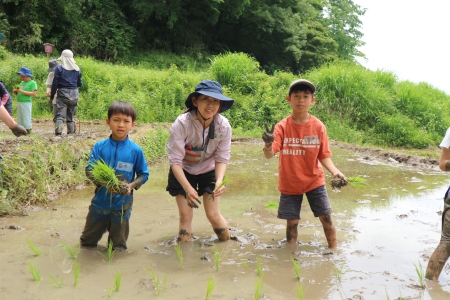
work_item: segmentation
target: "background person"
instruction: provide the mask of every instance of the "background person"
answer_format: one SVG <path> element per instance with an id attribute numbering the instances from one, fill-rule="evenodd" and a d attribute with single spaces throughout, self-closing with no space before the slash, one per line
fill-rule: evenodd
<path id="1" fill-rule="evenodd" d="M 75 115 L 79 97 L 78 88 L 82 86 L 82 75 L 80 70 L 73 57 L 73 52 L 67 49 L 62 52 L 61 57 L 57 59 L 61 61 L 61 65 L 57 66 L 55 70 L 50 97 L 52 99 L 56 95 L 55 133 L 55 135 L 61 135 L 62 133 L 64 123 L 67 122 L 67 134 L 71 134 L 75 133 Z"/>
<path id="2" fill-rule="evenodd" d="M 47 70 L 48 74 L 47 79 L 45 83 L 47 87 L 45 94 L 50 97 L 49 98 L 53 109 L 53 122 L 56 123 L 55 115 L 56 113 L 56 97 L 51 98 L 51 90 L 54 77 L 54 73 L 55 69 L 58 65 L 60 65 L 57 60 L 50 60 L 48 63 L 49 67 Z"/>
<path id="3" fill-rule="evenodd" d="M 0 82 L 0 95 L 1 103 L 7 111 L 8 112 L 11 117 L 12 115 L 12 98 L 10 94 L 7 90 L 3 82 L 1 80 Z"/>
<path id="4" fill-rule="evenodd" d="M 32 97 L 36 96 L 37 88 L 37 84 L 33 79 L 32 81 L 33 76 L 30 69 L 25 67 L 23 67 L 16 73 L 20 75 L 21 80 L 19 89 L 14 89 L 13 91 L 17 96 L 17 120 L 20 125 L 26 128 L 28 134 L 31 133 L 32 127 Z"/>
<path id="5" fill-rule="evenodd" d="M 178 241 L 190 241 L 194 240 L 192 223 L 193 217 L 193 208 L 200 204 L 199 195 L 202 196 L 206 215 L 220 241 L 230 240 L 230 235 L 227 222 L 220 212 L 220 195 L 224 193 L 225 185 L 218 189 L 224 179 L 227 164 L 230 158 L 231 136 L 231 127 L 227 119 L 220 114 L 230 108 L 235 101 L 222 95 L 222 87 L 217 81 L 205 80 L 198 84 L 194 92 L 190 94 L 185 102 L 187 110 L 179 116 L 171 126 L 168 147 L 168 154 L 170 166 L 168 178 L 168 184 L 166 189 L 170 195 L 175 197 L 180 215 Z"/>

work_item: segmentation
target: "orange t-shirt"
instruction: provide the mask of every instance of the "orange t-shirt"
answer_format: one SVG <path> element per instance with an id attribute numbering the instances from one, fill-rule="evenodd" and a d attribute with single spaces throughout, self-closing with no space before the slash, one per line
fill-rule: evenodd
<path id="1" fill-rule="evenodd" d="M 329 158 L 332 154 L 329 147 L 328 138 L 325 125 L 318 119 L 311 115 L 309 121 L 304 124 L 298 124 L 294 122 L 291 116 L 286 117 L 275 126 L 274 135 L 274 140 L 272 147 L 274 153 L 279 153 L 279 171 L 278 188 L 281 193 L 289 195 L 296 195 L 303 194 L 312 190 L 325 184 L 325 179 L 324 172 L 320 164 L 319 159 Z"/>

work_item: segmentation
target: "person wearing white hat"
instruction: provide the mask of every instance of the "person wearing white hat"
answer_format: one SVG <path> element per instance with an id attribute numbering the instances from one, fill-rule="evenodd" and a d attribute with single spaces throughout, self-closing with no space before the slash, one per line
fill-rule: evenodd
<path id="1" fill-rule="evenodd" d="M 80 70 L 73 57 L 73 51 L 66 49 L 62 53 L 58 60 L 62 63 L 55 68 L 54 78 L 52 85 L 50 97 L 52 99 L 56 94 L 56 112 L 54 117 L 55 119 L 55 135 L 61 135 L 62 133 L 64 121 L 67 123 L 67 134 L 71 134 L 75 133 L 75 115 L 79 97 L 78 88 L 82 86 L 82 75 Z"/>

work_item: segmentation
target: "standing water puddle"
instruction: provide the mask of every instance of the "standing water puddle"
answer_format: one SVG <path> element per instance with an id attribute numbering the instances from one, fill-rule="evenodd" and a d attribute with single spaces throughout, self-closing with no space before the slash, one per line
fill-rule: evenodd
<path id="1" fill-rule="evenodd" d="M 265 208 L 270 201 L 278 202 L 277 179 L 277 159 L 266 160 L 261 150 L 262 146 L 248 143 L 232 143 L 232 159 L 227 171 L 229 181 L 226 192 L 221 198 L 222 214 L 227 218 L 236 240 L 225 242 L 217 242 L 202 207 L 194 212 L 194 225 L 195 242 L 181 244 L 183 260 L 181 265 L 175 248 L 178 229 L 178 212 L 174 199 L 165 191 L 168 169 L 168 162 L 150 166 L 150 180 L 136 193 L 130 225 L 129 251 L 115 253 L 111 262 L 106 261 L 106 234 L 96 249 L 82 249 L 78 255 L 79 267 L 78 285 L 74 287 L 74 261 L 62 246 L 67 245 L 75 249 L 82 230 L 93 190 L 93 186 L 66 194 L 51 207 L 29 211 L 30 217 L 11 217 L 0 220 L 0 299 L 148 299 L 206 299 L 207 281 L 217 283 L 210 299 L 255 299 L 255 289 L 263 292 L 263 299 L 297 299 L 300 283 L 306 299 L 443 299 L 450 299 L 450 265 L 446 265 L 438 282 L 426 281 L 426 289 L 421 289 L 414 264 L 425 269 L 430 256 L 440 239 L 441 210 L 448 177 L 438 170 L 424 172 L 369 162 L 341 149 L 333 149 L 333 162 L 348 177 L 358 176 L 366 179 L 366 184 L 345 186 L 340 192 L 332 192 L 330 183 L 331 179 L 327 173 L 327 186 L 337 228 L 339 247 L 334 252 L 328 249 L 320 221 L 314 218 L 307 202 L 303 202 L 299 231 L 299 244 L 284 244 L 285 221 L 276 218 L 276 208 Z M 29 271 L 30 263 L 40 272 L 42 280 L 36 283 Z M 120 289 L 116 292 L 114 281 L 119 271 L 121 275 Z M 296 278 L 292 258 L 299 264 L 300 280 Z M 31 249 L 28 241 L 43 253 L 37 257 Z M 161 283 L 155 288 L 154 277 Z"/>

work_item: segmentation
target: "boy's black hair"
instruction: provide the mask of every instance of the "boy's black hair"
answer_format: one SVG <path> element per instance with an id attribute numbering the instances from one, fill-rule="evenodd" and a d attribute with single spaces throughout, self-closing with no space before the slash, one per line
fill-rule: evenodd
<path id="1" fill-rule="evenodd" d="M 308 85 L 302 84 L 296 84 L 298 85 L 294 85 L 289 91 L 289 95 L 290 97 L 292 93 L 298 92 L 302 92 L 309 91 L 314 97 L 314 93 L 313 91 Z"/>
<path id="2" fill-rule="evenodd" d="M 109 119 L 115 114 L 123 114 L 131 117 L 133 122 L 136 120 L 136 111 L 134 107 L 130 104 L 127 102 L 121 101 L 117 101 L 113 103 L 109 106 L 108 113 L 108 119 Z"/>

